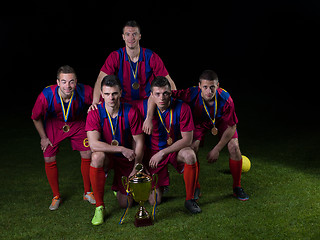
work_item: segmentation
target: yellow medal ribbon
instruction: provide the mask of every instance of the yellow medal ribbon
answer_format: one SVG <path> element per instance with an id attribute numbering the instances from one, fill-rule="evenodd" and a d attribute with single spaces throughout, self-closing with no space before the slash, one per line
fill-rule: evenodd
<path id="1" fill-rule="evenodd" d="M 118 121 L 118 117 L 117 115 L 117 120 L 115 128 L 114 127 L 112 121 L 112 119 L 106 107 L 106 112 L 108 117 L 109 123 L 111 127 L 112 131 L 112 139 L 115 139 L 116 130 L 117 130 Z"/>
<path id="2" fill-rule="evenodd" d="M 137 80 L 137 73 L 138 69 L 139 59 L 136 64 L 136 68 L 134 72 L 132 66 L 132 62 L 129 55 L 127 53 L 129 61 L 131 70 L 133 74 L 135 80 Z M 140 49 L 139 52 L 138 56 L 140 56 Z"/>
<path id="3" fill-rule="evenodd" d="M 161 122 L 169 135 L 170 133 L 172 121 L 172 108 L 170 108 L 170 117 L 169 130 L 167 129 L 164 121 L 162 118 L 162 116 L 158 107 L 157 110 L 159 117 L 161 121 Z"/>
<path id="4" fill-rule="evenodd" d="M 214 115 L 213 120 L 211 117 L 207 107 L 204 100 L 203 99 L 202 97 L 203 105 L 208 116 L 212 122 L 214 127 L 215 125 L 215 119 L 217 111 L 217 100 L 216 95 L 215 93 L 215 97 L 214 110 Z"/>
<path id="5" fill-rule="evenodd" d="M 65 123 L 66 122 L 67 122 L 70 111 L 71 105 L 73 100 L 74 92 L 72 92 L 72 95 L 70 100 L 68 104 L 67 111 L 65 109 L 64 104 L 62 98 L 60 94 L 58 94 L 60 98 L 62 109 Z"/>

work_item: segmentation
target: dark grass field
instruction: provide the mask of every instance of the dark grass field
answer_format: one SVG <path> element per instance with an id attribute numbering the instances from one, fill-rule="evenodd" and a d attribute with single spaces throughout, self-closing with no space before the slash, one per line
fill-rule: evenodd
<path id="1" fill-rule="evenodd" d="M 124 210 L 118 207 L 116 199 L 110 190 L 112 174 L 107 178 L 105 199 L 107 212 L 107 219 L 103 225 L 95 227 L 91 225 L 91 219 L 94 213 L 94 206 L 82 200 L 82 182 L 80 170 L 80 158 L 78 152 L 72 152 L 69 141 L 63 141 L 58 158 L 60 185 L 63 202 L 59 210 L 52 212 L 48 210 L 51 200 L 51 190 L 47 181 L 37 133 L 28 114 L 14 114 L 2 121 L 1 130 L 2 139 L 1 144 L 1 160 L 0 177 L 2 197 L 0 203 L 0 239 L 173 239 L 320 239 L 320 206 L 319 179 L 320 167 L 317 144 L 319 131 L 312 123 L 300 125 L 286 121 L 285 115 L 275 114 L 265 115 L 245 107 L 247 102 L 240 102 L 240 106 L 243 110 L 237 115 L 241 121 L 238 126 L 240 146 L 243 154 L 251 158 L 252 166 L 250 171 L 242 175 L 242 185 L 251 198 L 248 202 L 241 202 L 232 197 L 232 180 L 228 167 L 228 155 L 225 149 L 220 155 L 219 161 L 214 164 L 207 164 L 205 155 L 218 140 L 209 135 L 199 154 L 201 165 L 200 181 L 202 188 L 202 196 L 199 202 L 203 213 L 191 216 L 184 208 L 184 185 L 182 177 L 170 167 L 171 181 L 170 191 L 165 195 L 163 203 L 158 206 L 155 225 L 138 229 L 133 225 L 134 215 L 137 210 L 137 206 L 130 209 L 123 225 L 117 225 Z M 151 211 L 152 207 L 146 202 L 147 209 Z M 279 115 L 284 117 L 279 119 Z"/>

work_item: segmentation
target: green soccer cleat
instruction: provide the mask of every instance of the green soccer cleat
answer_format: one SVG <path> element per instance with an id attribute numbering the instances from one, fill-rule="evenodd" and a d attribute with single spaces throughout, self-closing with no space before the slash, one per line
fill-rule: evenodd
<path id="1" fill-rule="evenodd" d="M 98 206 L 100 207 L 96 207 L 95 212 L 95 214 L 92 220 L 92 225 L 96 226 L 99 225 L 103 224 L 105 215 L 106 215 L 106 212 L 104 206 Z"/>

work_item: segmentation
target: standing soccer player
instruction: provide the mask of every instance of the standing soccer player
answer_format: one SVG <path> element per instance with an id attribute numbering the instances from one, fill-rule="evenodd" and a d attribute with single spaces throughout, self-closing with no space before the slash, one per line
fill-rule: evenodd
<path id="1" fill-rule="evenodd" d="M 194 198 L 198 168 L 195 152 L 190 147 L 192 140 L 194 125 L 190 107 L 185 103 L 180 100 L 173 100 L 171 97 L 171 90 L 169 81 L 164 77 L 158 76 L 151 82 L 151 93 L 150 97 L 156 105 L 156 110 L 152 120 L 153 130 L 151 136 L 147 136 L 146 143 L 148 149 L 145 154 L 145 164 L 150 166 L 149 171 L 152 174 L 158 174 L 158 183 L 156 189 L 158 193 L 157 202 L 160 204 L 164 187 L 169 186 L 169 174 L 167 166 L 170 162 L 180 174 L 183 174 L 186 192 L 185 207 L 192 213 L 200 213 L 201 210 Z M 137 105 L 144 118 L 146 118 L 148 105 L 148 99 L 140 101 Z M 149 200 L 150 204 L 154 204 L 154 193 L 151 193 Z"/>
<path id="2" fill-rule="evenodd" d="M 73 150 L 80 151 L 81 159 L 81 169 L 84 186 L 84 194 L 83 198 L 93 204 L 95 204 L 95 200 L 91 191 L 91 187 L 89 173 L 91 158 L 91 153 L 85 130 L 85 119 L 86 113 L 85 104 L 90 105 L 92 101 L 93 89 L 89 86 L 77 83 L 76 73 L 72 67 L 66 65 L 59 68 L 57 74 L 57 84 L 45 88 L 38 97 L 32 111 L 32 119 L 41 139 L 41 147 L 44 157 L 46 174 L 54 196 L 49 209 L 54 210 L 58 209 L 61 200 L 59 191 L 58 172 L 56 161 L 56 156 L 58 152 L 59 144 L 66 138 L 70 139 Z"/>
<path id="3" fill-rule="evenodd" d="M 125 47 L 119 49 L 111 53 L 107 58 L 101 69 L 94 88 L 93 105 L 98 104 L 100 97 L 100 88 L 102 79 L 107 75 L 117 75 L 120 80 L 122 89 L 122 97 L 124 101 L 129 102 L 133 100 L 146 99 L 150 94 L 150 85 L 155 76 L 165 76 L 170 82 L 172 89 L 176 89 L 174 83 L 170 77 L 160 57 L 154 52 L 148 49 L 140 47 L 139 42 L 141 38 L 140 27 L 135 21 L 128 21 L 123 28 L 123 32 L 122 37 L 125 43 Z"/>
<path id="4" fill-rule="evenodd" d="M 220 140 L 207 155 L 208 162 L 212 163 L 217 161 L 221 150 L 227 145 L 229 153 L 229 165 L 233 180 L 233 195 L 240 200 L 245 201 L 250 197 L 246 194 L 241 186 L 242 156 L 240 151 L 236 126 L 238 120 L 235 112 L 234 103 L 229 93 L 225 90 L 219 87 L 219 82 L 217 74 L 211 70 L 205 70 L 200 76 L 198 86 L 192 87 L 185 90 L 172 91 L 173 96 L 178 98 L 188 103 L 192 110 L 195 123 L 195 128 L 192 148 L 197 152 L 198 152 L 201 140 L 202 142 L 207 131 L 209 131 L 214 135 L 218 135 Z M 199 183 L 197 187 L 200 188 Z"/>
<path id="5" fill-rule="evenodd" d="M 127 195 L 121 180 L 122 176 L 129 177 L 136 173 L 134 168 L 135 164 L 142 162 L 143 155 L 144 139 L 142 128 L 142 118 L 139 112 L 135 107 L 128 103 L 121 103 L 120 98 L 122 93 L 121 84 L 117 76 L 109 75 L 103 78 L 101 85 L 101 92 L 104 102 L 98 105 L 96 109 L 89 112 L 87 118 L 86 129 L 90 146 L 93 152 L 90 170 L 90 177 L 94 194 L 96 198 L 96 207 L 95 214 L 92 220 L 92 225 L 99 225 L 104 222 L 105 212 L 105 207 L 103 199 L 104 195 L 104 187 L 106 178 L 105 174 L 105 170 L 114 169 L 114 177 L 112 190 L 117 192 L 117 197 L 120 207 L 124 208 L 127 207 Z M 132 198 L 130 195 L 129 202 L 130 207 L 132 203 Z"/>

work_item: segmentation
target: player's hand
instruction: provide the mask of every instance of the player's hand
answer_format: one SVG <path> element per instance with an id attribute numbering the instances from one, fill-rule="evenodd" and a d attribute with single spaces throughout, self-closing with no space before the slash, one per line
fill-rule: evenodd
<path id="1" fill-rule="evenodd" d="M 136 156 L 135 152 L 132 150 L 127 148 L 123 148 L 121 152 L 126 158 L 130 161 L 134 160 Z"/>
<path id="2" fill-rule="evenodd" d="M 213 163 L 217 161 L 219 157 L 219 151 L 214 148 L 215 149 L 213 149 L 208 153 L 207 157 L 208 163 Z"/>
<path id="3" fill-rule="evenodd" d="M 164 155 L 162 151 L 157 152 L 155 155 L 153 155 L 149 162 L 149 166 L 154 169 L 155 167 L 156 169 L 158 165 L 164 157 Z"/>
<path id="4" fill-rule="evenodd" d="M 142 129 L 146 134 L 151 135 L 153 128 L 152 119 L 150 119 L 147 117 L 144 122 L 143 125 Z"/>
<path id="5" fill-rule="evenodd" d="M 53 145 L 49 139 L 50 138 L 45 137 L 43 139 L 42 137 L 40 142 L 41 146 L 41 149 L 44 153 L 49 145 L 52 147 L 53 147 Z"/>
<path id="6" fill-rule="evenodd" d="M 89 111 L 98 109 L 97 105 L 101 104 L 101 102 L 97 103 L 98 104 L 94 103 L 91 103 L 93 104 L 89 107 L 87 112 L 91 112 Z"/>

